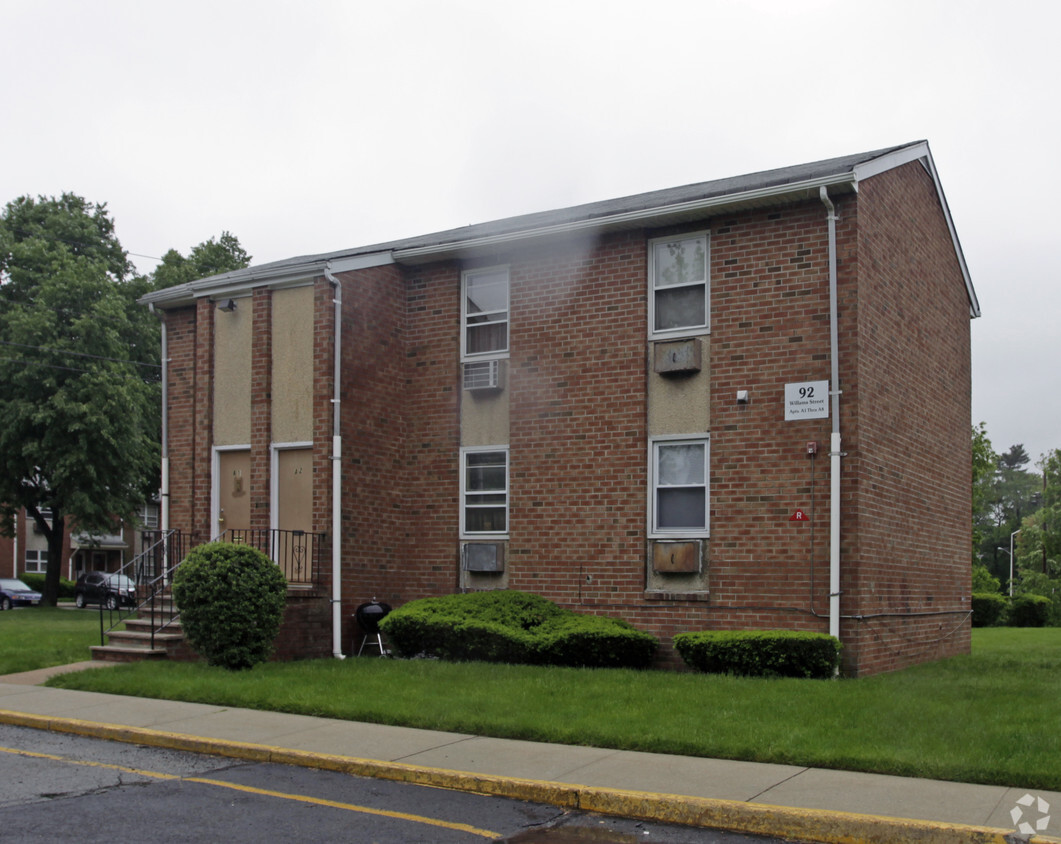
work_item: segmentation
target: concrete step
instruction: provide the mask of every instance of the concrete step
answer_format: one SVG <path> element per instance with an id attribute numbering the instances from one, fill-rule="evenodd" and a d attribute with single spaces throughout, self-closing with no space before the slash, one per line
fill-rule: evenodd
<path id="1" fill-rule="evenodd" d="M 107 634 L 108 644 L 128 648 L 149 649 L 153 648 L 166 650 L 168 645 L 181 643 L 185 637 L 180 631 L 163 633 L 155 632 L 153 639 L 154 645 L 152 645 L 152 635 L 150 630 L 127 630 L 114 630 Z"/>
<path id="2" fill-rule="evenodd" d="M 163 648 L 122 647 L 113 645 L 91 646 L 92 659 L 97 661 L 114 662 L 132 662 L 150 659 L 166 659 L 169 653 Z"/>

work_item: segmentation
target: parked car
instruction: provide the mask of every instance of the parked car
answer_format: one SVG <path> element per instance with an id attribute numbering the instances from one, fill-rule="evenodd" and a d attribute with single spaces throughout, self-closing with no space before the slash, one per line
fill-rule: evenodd
<path id="1" fill-rule="evenodd" d="M 41 600 L 41 593 L 31 589 L 21 580 L 10 578 L 2 578 L 0 582 L 0 610 L 8 610 L 16 606 L 27 606 L 38 605 Z"/>
<path id="2" fill-rule="evenodd" d="M 116 573 L 94 571 L 80 573 L 75 585 L 75 604 L 79 609 L 88 604 L 102 604 L 108 609 L 117 609 L 120 605 L 133 606 L 137 603 L 135 585 L 128 576 Z"/>

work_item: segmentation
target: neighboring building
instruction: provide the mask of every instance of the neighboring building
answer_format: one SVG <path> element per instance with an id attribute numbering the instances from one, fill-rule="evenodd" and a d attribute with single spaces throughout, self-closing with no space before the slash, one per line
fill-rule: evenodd
<path id="1" fill-rule="evenodd" d="M 281 655 L 312 656 L 351 650 L 354 608 L 373 597 L 392 604 L 459 590 L 506 588 L 534 591 L 575 610 L 623 617 L 662 639 L 661 664 L 675 664 L 672 634 L 700 629 L 783 628 L 840 633 L 847 672 L 866 675 L 968 650 L 970 625 L 970 321 L 979 307 L 928 146 L 920 142 L 874 152 L 488 223 L 389 243 L 279 261 L 151 293 L 143 300 L 161 314 L 166 344 L 163 527 L 181 529 L 200 542 L 230 530 L 263 537 L 291 580 Z"/>
<path id="2" fill-rule="evenodd" d="M 95 534 L 68 528 L 64 536 L 61 569 L 61 577 L 74 580 L 82 570 L 118 571 L 144 549 L 146 543 L 156 541 L 159 518 L 159 502 L 146 502 L 135 519 L 117 520 L 111 534 Z M 48 550 L 46 537 L 30 516 L 23 509 L 18 515 L 14 537 L 0 537 L 0 577 L 19 577 L 25 573 L 46 573 L 48 564 Z"/>

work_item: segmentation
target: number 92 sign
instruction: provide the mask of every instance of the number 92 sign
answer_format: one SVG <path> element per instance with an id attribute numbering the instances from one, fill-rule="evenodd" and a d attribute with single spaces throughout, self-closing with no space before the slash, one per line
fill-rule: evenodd
<path id="1" fill-rule="evenodd" d="M 829 418 L 829 381 L 814 381 L 785 384 L 785 421 L 795 421 L 812 419 Z"/>

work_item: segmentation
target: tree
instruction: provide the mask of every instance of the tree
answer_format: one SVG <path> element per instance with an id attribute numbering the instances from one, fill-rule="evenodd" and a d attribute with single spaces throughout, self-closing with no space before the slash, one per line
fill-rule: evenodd
<path id="1" fill-rule="evenodd" d="M 995 576 L 1008 581 L 1009 569 L 1008 553 L 1011 535 L 1022 527 L 1025 518 L 1035 513 L 1042 504 L 1041 477 L 1023 467 L 1030 461 L 1022 444 L 1015 444 L 1006 452 L 997 456 L 989 482 L 982 478 L 980 491 L 984 492 L 984 498 L 979 500 L 979 509 L 974 512 L 975 525 L 980 538 L 979 557 Z M 974 488 L 974 506 L 978 506 L 977 491 Z M 977 446 L 974 437 L 974 461 Z"/>
<path id="2" fill-rule="evenodd" d="M 187 257 L 182 256 L 177 250 L 172 249 L 167 252 L 153 274 L 154 289 L 162 289 L 249 266 L 251 256 L 242 248 L 237 237 L 225 230 L 218 239 L 212 238 L 193 247 Z"/>
<path id="3" fill-rule="evenodd" d="M 990 526 L 990 505 L 993 481 L 999 457 L 994 451 L 986 430 L 986 424 L 982 422 L 972 428 L 972 509 L 973 513 L 972 546 L 974 562 L 978 560 L 978 552 L 983 542 L 985 529 Z"/>
<path id="4" fill-rule="evenodd" d="M 23 508 L 48 540 L 49 556 L 43 601 L 54 606 L 58 595 L 63 537 L 68 524 L 92 533 L 112 530 L 115 519 L 136 511 L 158 481 L 158 370 L 133 358 L 130 350 L 142 353 L 158 344 L 133 309 L 137 285 L 127 282 L 132 270 L 105 207 L 67 193 L 59 198 L 23 197 L 8 204 L 0 220 L 0 420 L 0 529 L 10 536 L 17 512 Z"/>

